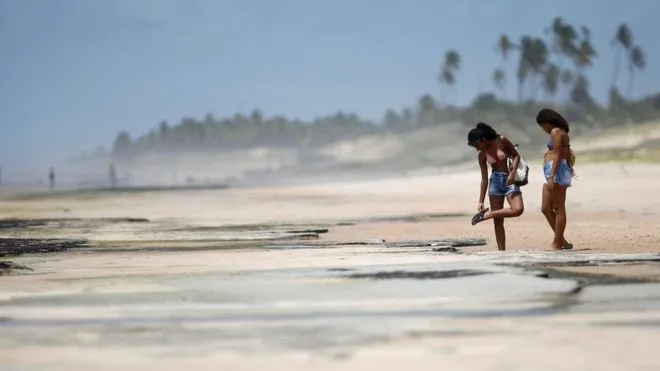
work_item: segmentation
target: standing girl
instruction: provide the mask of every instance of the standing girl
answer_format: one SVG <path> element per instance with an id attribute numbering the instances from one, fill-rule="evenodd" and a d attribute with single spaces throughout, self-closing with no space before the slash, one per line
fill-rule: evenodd
<path id="1" fill-rule="evenodd" d="M 504 223 L 504 218 L 510 218 L 522 215 L 524 208 L 522 194 L 519 187 L 514 184 L 515 176 L 515 169 L 519 167 L 520 157 L 514 145 L 505 137 L 500 135 L 491 127 L 484 123 L 478 123 L 476 127 L 469 132 L 467 136 L 469 146 L 476 148 L 478 152 L 478 161 L 481 172 L 481 182 L 477 213 L 472 220 L 473 225 L 485 220 L 493 219 L 498 250 L 504 251 L 506 242 Z M 485 194 L 488 189 L 490 210 L 484 207 Z M 508 156 L 514 160 L 510 171 L 507 162 Z M 508 202 L 510 207 L 505 209 L 504 204 L 505 198 Z M 487 163 L 491 166 L 491 174 L 488 178 L 488 168 Z"/>
<path id="2" fill-rule="evenodd" d="M 562 250 L 572 249 L 573 245 L 566 240 L 564 236 L 567 220 L 565 203 L 567 188 L 571 186 L 571 181 L 574 174 L 573 166 L 575 161 L 575 157 L 570 147 L 569 126 L 566 120 L 558 113 L 549 109 L 541 109 L 537 115 L 536 122 L 549 136 L 545 151 L 543 169 L 545 181 L 542 192 L 542 211 L 554 233 L 554 237 L 551 244 L 551 249 Z"/>

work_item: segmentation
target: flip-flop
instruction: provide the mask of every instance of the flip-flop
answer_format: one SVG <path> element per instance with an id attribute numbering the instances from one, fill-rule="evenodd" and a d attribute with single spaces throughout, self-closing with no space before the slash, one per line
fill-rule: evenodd
<path id="1" fill-rule="evenodd" d="M 562 250 L 569 250 L 573 249 L 573 244 L 568 242 L 563 245 L 562 246 Z"/>
<path id="2" fill-rule="evenodd" d="M 475 225 L 484 219 L 484 215 L 489 209 L 487 208 L 483 210 L 474 215 L 471 222 L 472 225 Z"/>

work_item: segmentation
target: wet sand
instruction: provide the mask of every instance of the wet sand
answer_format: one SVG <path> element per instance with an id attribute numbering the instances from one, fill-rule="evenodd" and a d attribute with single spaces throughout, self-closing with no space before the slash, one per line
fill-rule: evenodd
<path id="1" fill-rule="evenodd" d="M 581 252 L 660 252 L 660 217 L 620 211 L 604 212 L 573 211 L 569 216 L 569 224 L 565 235 L 574 245 L 574 251 Z M 422 239 L 432 239 L 449 231 L 458 236 L 471 236 L 488 239 L 488 245 L 475 247 L 469 251 L 492 251 L 497 249 L 494 239 L 493 225 L 490 220 L 472 227 L 469 216 L 460 217 L 449 217 L 436 220 L 413 222 L 390 222 L 368 223 L 349 226 L 337 226 L 321 237 L 329 240 L 384 239 L 390 241 L 407 239 L 411 236 Z M 507 220 L 505 224 L 507 235 L 507 247 L 508 251 L 529 250 L 548 250 L 552 237 L 552 232 L 540 212 L 536 210 L 527 210 L 525 215 L 518 219 Z"/>
<path id="2" fill-rule="evenodd" d="M 319 185 L 233 189 L 213 191 L 159 192 L 140 194 L 86 194 L 78 196 L 58 196 L 29 200 L 0 199 L 0 216 L 7 218 L 112 218 L 131 217 L 201 226 L 273 223 L 355 223 L 351 225 L 334 226 L 321 238 L 340 241 L 373 239 L 400 240 L 439 238 L 448 234 L 464 237 L 471 236 L 488 239 L 488 245 L 477 250 L 494 250 L 492 223 L 488 221 L 473 227 L 468 221 L 476 210 L 479 176 L 476 167 L 473 171 L 393 179 Z M 568 191 L 567 201 L 568 215 L 567 239 L 574 243 L 576 250 L 612 252 L 660 252 L 660 199 L 656 196 L 660 185 L 660 166 L 639 164 L 600 164 L 578 166 L 578 177 Z M 526 212 L 519 218 L 506 220 L 507 232 L 508 250 L 544 250 L 549 244 L 553 235 L 540 211 L 541 175 L 532 168 L 529 185 L 522 188 Z"/>
<path id="3" fill-rule="evenodd" d="M 642 264 L 620 265 L 621 264 L 612 265 L 587 266 L 575 267 L 564 267 L 558 268 L 563 271 L 599 275 L 607 275 L 619 278 L 625 278 L 642 279 L 652 281 L 660 281 L 660 264 Z"/>
<path id="4" fill-rule="evenodd" d="M 507 221 L 507 252 L 496 252 L 491 222 L 471 227 L 469 222 L 477 203 L 478 171 L 375 181 L 301 186 L 135 194 L 89 194 L 0 201 L 0 215 L 5 218 L 57 218 L 28 227 L 16 226 L 0 229 L 3 239 L 84 239 L 83 246 L 0 258 L 28 268 L 0 276 L 0 366 L 9 370 L 161 369 L 170 371 L 181 368 L 247 370 L 277 367 L 292 370 L 367 369 L 437 369 L 438 364 L 469 370 L 591 370 L 656 369 L 660 366 L 654 343 L 660 333 L 660 199 L 654 195 L 660 187 L 660 165 L 581 165 L 578 179 L 569 191 L 569 225 L 566 237 L 575 244 L 574 252 L 549 252 L 550 230 L 540 212 L 540 185 L 538 173 L 524 189 L 526 213 L 519 219 Z"/>

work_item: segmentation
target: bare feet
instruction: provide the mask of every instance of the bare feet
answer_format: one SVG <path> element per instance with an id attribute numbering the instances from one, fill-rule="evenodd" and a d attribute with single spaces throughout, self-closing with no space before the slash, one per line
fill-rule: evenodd
<path id="1" fill-rule="evenodd" d="M 563 242 L 559 244 L 557 244 L 554 240 L 550 245 L 550 249 L 555 250 L 570 250 L 573 248 L 573 244 L 569 242 L 565 239 L 563 239 Z"/>
<path id="2" fill-rule="evenodd" d="M 557 244 L 553 242 L 552 242 L 549 247 L 552 250 L 557 250 L 555 251 L 563 250 L 563 245 L 561 244 Z"/>

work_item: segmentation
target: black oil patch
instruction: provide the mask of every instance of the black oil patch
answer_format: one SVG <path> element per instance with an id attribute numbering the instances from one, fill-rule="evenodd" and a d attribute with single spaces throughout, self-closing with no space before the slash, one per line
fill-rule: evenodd
<path id="1" fill-rule="evenodd" d="M 458 270 L 423 271 L 408 271 L 404 270 L 386 271 L 382 271 L 370 273 L 356 273 L 346 276 L 346 277 L 354 279 L 373 279 L 377 280 L 392 279 L 415 279 L 419 280 L 428 279 L 440 279 L 473 276 L 492 273 L 486 271 L 463 269 Z"/>
<path id="2" fill-rule="evenodd" d="M 0 238 L 0 256 L 42 253 L 60 252 L 76 248 L 82 248 L 87 246 L 87 240 L 83 239 L 43 239 L 21 238 Z"/>

